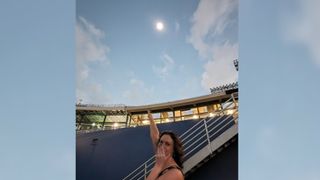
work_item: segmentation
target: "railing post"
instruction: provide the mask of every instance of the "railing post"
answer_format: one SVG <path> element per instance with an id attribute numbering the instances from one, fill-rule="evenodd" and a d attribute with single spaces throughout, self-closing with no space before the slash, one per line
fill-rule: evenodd
<path id="1" fill-rule="evenodd" d="M 147 163 L 144 163 L 144 180 L 146 180 L 147 176 Z"/>
<path id="2" fill-rule="evenodd" d="M 233 100 L 234 106 L 236 110 L 233 114 L 233 118 L 236 125 L 238 122 L 237 120 L 238 116 L 237 105 L 234 95 L 234 93 L 231 94 Z"/>
<path id="3" fill-rule="evenodd" d="M 210 154 L 212 154 L 212 150 L 211 146 L 210 137 L 208 131 L 207 122 L 206 124 L 206 119 L 204 119 L 204 123 L 207 137 L 209 148 Z"/>
<path id="4" fill-rule="evenodd" d="M 233 102 L 235 106 L 236 107 L 237 107 L 236 102 L 234 95 L 234 93 L 231 94 Z"/>

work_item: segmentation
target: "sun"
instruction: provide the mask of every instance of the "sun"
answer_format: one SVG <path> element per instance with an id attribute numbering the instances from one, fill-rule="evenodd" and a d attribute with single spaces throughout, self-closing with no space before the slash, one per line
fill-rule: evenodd
<path id="1" fill-rule="evenodd" d="M 164 25 L 163 22 L 159 21 L 157 22 L 156 23 L 156 28 L 158 31 L 162 31 L 164 29 Z"/>

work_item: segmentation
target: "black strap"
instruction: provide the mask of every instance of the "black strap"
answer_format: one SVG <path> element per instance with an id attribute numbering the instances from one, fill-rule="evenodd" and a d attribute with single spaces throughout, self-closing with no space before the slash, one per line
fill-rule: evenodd
<path id="1" fill-rule="evenodd" d="M 158 178 L 167 172 L 168 170 L 173 169 L 177 169 L 181 171 L 182 173 L 182 169 L 178 166 L 176 165 L 172 165 L 162 170 L 157 177 Z"/>

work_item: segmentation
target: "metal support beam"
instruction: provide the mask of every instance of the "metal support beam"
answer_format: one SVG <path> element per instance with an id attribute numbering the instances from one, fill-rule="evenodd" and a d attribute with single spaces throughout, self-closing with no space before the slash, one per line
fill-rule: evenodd
<path id="1" fill-rule="evenodd" d="M 128 123 L 129 123 L 128 120 L 129 122 L 129 117 L 127 113 L 126 116 L 126 127 L 130 127 Z"/>
<path id="2" fill-rule="evenodd" d="M 144 166 L 144 179 L 146 180 L 147 176 L 147 163 L 145 163 Z"/>
<path id="3" fill-rule="evenodd" d="M 200 118 L 199 107 L 197 105 L 197 110 L 198 120 Z"/>
<path id="4" fill-rule="evenodd" d="M 105 115 L 102 126 L 104 130 L 104 128 L 105 123 L 107 116 L 107 115 Z"/>
<path id="5" fill-rule="evenodd" d="M 176 120 L 175 115 L 175 111 L 173 109 L 172 113 L 173 111 L 173 119 L 175 123 Z"/>
<path id="6" fill-rule="evenodd" d="M 130 113 L 129 116 L 129 128 L 131 125 L 132 115 Z"/>
<path id="7" fill-rule="evenodd" d="M 208 144 L 210 154 L 212 154 L 211 143 L 209 134 L 206 120 L 205 118 L 203 122 L 204 122 L 204 124 L 206 133 Z"/>

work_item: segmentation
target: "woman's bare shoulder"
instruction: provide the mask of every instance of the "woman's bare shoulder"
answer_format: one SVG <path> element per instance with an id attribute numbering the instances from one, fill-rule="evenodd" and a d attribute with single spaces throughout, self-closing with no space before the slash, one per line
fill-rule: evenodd
<path id="1" fill-rule="evenodd" d="M 184 177 L 182 173 L 179 169 L 171 169 L 169 170 L 157 179 L 160 180 L 168 180 L 166 179 L 175 180 L 184 180 Z"/>

